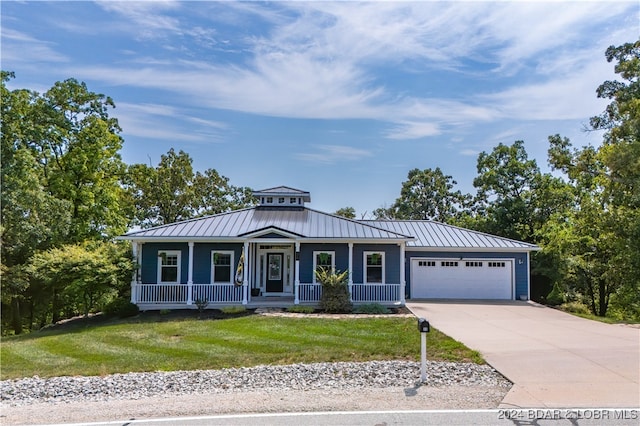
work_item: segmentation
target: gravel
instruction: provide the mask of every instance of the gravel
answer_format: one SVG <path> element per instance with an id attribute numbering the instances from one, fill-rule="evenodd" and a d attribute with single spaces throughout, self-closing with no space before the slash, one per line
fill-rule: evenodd
<path id="1" fill-rule="evenodd" d="M 186 395 L 205 395 L 260 391 L 265 393 L 295 391 L 321 391 L 346 392 L 359 389 L 408 388 L 420 386 L 459 389 L 467 387 L 499 389 L 507 392 L 512 384 L 490 366 L 465 363 L 427 362 L 427 383 L 420 384 L 420 364 L 416 362 L 400 361 L 374 361 L 358 363 L 354 362 L 303 364 L 208 370 L 116 374 L 104 376 L 80 377 L 27 378 L 0 381 L 0 398 L 3 406 L 21 406 L 45 403 L 66 403 L 129 400 L 158 397 L 176 397 Z"/>

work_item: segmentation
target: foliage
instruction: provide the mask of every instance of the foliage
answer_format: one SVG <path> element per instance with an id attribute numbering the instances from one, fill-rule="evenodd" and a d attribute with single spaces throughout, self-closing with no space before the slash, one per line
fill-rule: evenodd
<path id="1" fill-rule="evenodd" d="M 573 302 L 562 303 L 559 307 L 562 311 L 578 314 L 586 315 L 590 313 L 590 309 L 582 303 L 577 301 L 571 301 Z"/>
<path id="2" fill-rule="evenodd" d="M 354 308 L 354 312 L 362 314 L 390 314 L 389 309 L 382 305 L 378 303 L 371 303 L 359 305 Z"/>
<path id="3" fill-rule="evenodd" d="M 339 209 L 333 214 L 335 215 L 343 217 L 350 219 L 355 219 L 356 217 L 356 212 L 354 208 L 352 207 L 344 207 Z"/>
<path id="4" fill-rule="evenodd" d="M 43 284 L 42 290 L 51 295 L 49 305 L 43 308 L 46 315 L 50 312 L 52 324 L 62 318 L 62 313 L 66 311 L 67 316 L 78 311 L 87 316 L 110 298 L 118 294 L 118 290 L 129 281 L 133 270 L 132 260 L 116 256 L 117 248 L 110 243 L 87 242 L 80 244 L 68 245 L 36 253 L 33 257 L 29 266 L 29 271 L 32 277 Z"/>
<path id="5" fill-rule="evenodd" d="M 106 316 L 111 317 L 126 318 L 138 315 L 139 309 L 137 305 L 130 302 L 130 300 L 126 298 L 116 298 L 111 301 L 104 306 L 103 312 Z"/>
<path id="6" fill-rule="evenodd" d="M 200 314 L 202 314 L 209 304 L 209 301 L 205 299 L 196 299 L 194 302 Z"/>
<path id="7" fill-rule="evenodd" d="M 145 228 L 188 219 L 199 216 L 220 213 L 252 205 L 254 201 L 249 188 L 236 187 L 229 184 L 229 179 L 220 175 L 213 169 L 207 169 L 204 173 L 198 172 L 194 173 L 190 156 L 182 150 L 176 153 L 172 147 L 167 153 L 162 155 L 157 167 L 148 166 L 143 164 L 135 164 L 129 167 L 128 178 L 126 185 L 130 201 L 134 207 L 135 223 Z"/>
<path id="8" fill-rule="evenodd" d="M 225 314 L 232 315 L 246 313 L 247 309 L 243 306 L 235 305 L 231 306 L 227 306 L 220 309 Z"/>
<path id="9" fill-rule="evenodd" d="M 407 220 L 434 220 L 447 223 L 451 222 L 468 201 L 468 196 L 464 196 L 461 192 L 452 190 L 457 183 L 451 176 L 445 175 L 439 168 L 420 170 L 416 168 L 409 171 L 407 181 L 403 181 L 400 196 L 390 209 L 376 209 L 373 214 L 379 219 L 393 218 Z"/>
<path id="10" fill-rule="evenodd" d="M 282 365 L 298 363 L 387 360 L 419 360 L 420 337 L 415 328 L 415 320 L 390 316 L 382 318 L 337 319 L 309 317 L 300 318 L 272 317 L 254 315 L 211 321 L 188 319 L 158 321 L 157 313 L 144 313 L 125 320 L 99 321 L 100 326 L 93 327 L 84 323 L 76 327 L 72 323 L 21 336 L 4 337 L 0 346 L 2 365 L 1 380 L 37 375 L 43 378 L 64 375 L 100 375 L 124 372 L 212 369 L 249 367 L 260 365 Z M 479 354 L 432 328 L 429 338 L 429 360 L 484 363 Z"/>
<path id="11" fill-rule="evenodd" d="M 349 313 L 352 309 L 352 304 L 350 300 L 348 285 L 349 271 L 340 272 L 333 270 L 320 268 L 315 271 L 316 279 L 322 286 L 322 295 L 320 301 L 320 308 L 324 311 L 330 313 Z"/>
<path id="12" fill-rule="evenodd" d="M 294 306 L 290 306 L 287 308 L 287 312 L 293 313 L 310 314 L 315 312 L 315 310 L 312 306 L 298 305 L 292 305 Z"/>
<path id="13" fill-rule="evenodd" d="M 555 283 L 551 292 L 547 295 L 546 299 L 546 303 L 551 306 L 555 306 L 560 305 L 565 302 L 565 296 L 558 283 Z"/>

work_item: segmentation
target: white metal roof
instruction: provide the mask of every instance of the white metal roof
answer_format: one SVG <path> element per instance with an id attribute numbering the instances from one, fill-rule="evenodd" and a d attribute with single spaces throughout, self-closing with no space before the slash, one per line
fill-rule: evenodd
<path id="1" fill-rule="evenodd" d="M 378 240 L 405 241 L 411 239 L 411 236 L 377 227 L 373 225 L 329 214 L 306 208 L 268 208 L 254 207 L 235 211 L 198 218 L 127 233 L 121 238 L 136 240 L 190 239 L 243 239 L 268 230 L 279 231 L 308 239 Z"/>
<path id="2" fill-rule="evenodd" d="M 510 249 L 520 251 L 528 251 L 540 249 L 536 245 L 454 226 L 438 222 L 425 220 L 409 220 L 405 221 L 391 220 L 369 220 L 360 222 L 395 232 L 412 236 L 416 239 L 407 242 L 407 248 L 478 249 L 484 250 L 489 249 Z"/>

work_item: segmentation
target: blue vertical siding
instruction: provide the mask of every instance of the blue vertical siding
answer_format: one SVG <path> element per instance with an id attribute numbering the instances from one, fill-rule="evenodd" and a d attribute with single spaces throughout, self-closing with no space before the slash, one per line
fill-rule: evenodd
<path id="1" fill-rule="evenodd" d="M 313 280 L 313 251 L 335 251 L 335 266 L 337 271 L 345 271 L 348 269 L 349 249 L 348 244 L 343 243 L 341 244 L 301 244 L 300 249 L 300 283 L 311 283 Z"/>
<path id="2" fill-rule="evenodd" d="M 364 252 L 385 252 L 385 283 L 394 284 L 398 284 L 400 280 L 400 247 L 395 244 L 354 244 L 353 255 L 353 283 L 361 283 L 365 280 L 363 271 L 364 265 Z"/>
<path id="3" fill-rule="evenodd" d="M 188 243 L 146 243 L 142 245 L 142 254 L 141 279 L 144 284 L 157 283 L 158 252 L 168 250 L 179 250 L 181 253 L 181 271 L 180 282 L 186 284 L 188 280 L 188 272 L 189 254 Z M 244 245 L 237 243 L 194 243 L 193 283 L 205 284 L 210 283 L 211 277 L 211 252 L 214 250 L 234 251 L 234 269 L 237 265 Z"/>
<path id="4" fill-rule="evenodd" d="M 406 289 L 407 297 L 411 297 L 410 292 L 411 284 L 410 280 L 411 270 L 411 259 L 415 257 L 422 258 L 475 258 L 480 259 L 489 258 L 514 259 L 515 291 L 515 299 L 528 295 L 528 274 L 527 253 L 491 252 L 443 252 L 407 251 L 405 257 L 405 275 L 407 283 Z"/>

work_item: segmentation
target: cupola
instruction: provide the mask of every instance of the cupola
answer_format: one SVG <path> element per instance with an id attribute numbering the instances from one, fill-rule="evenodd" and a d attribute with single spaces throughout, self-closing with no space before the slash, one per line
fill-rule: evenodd
<path id="1" fill-rule="evenodd" d="M 258 205 L 261 207 L 304 207 L 304 204 L 311 201 L 309 192 L 304 191 L 284 186 L 271 188 L 262 190 L 254 191 L 253 195 L 258 201 Z"/>

